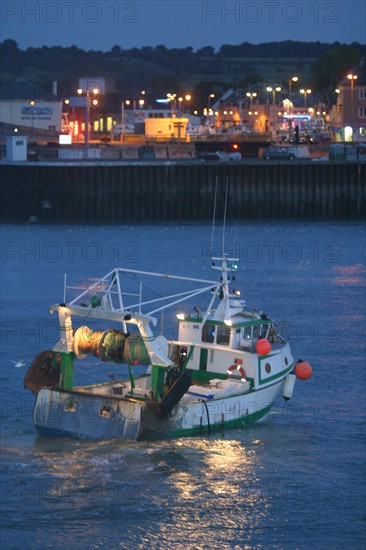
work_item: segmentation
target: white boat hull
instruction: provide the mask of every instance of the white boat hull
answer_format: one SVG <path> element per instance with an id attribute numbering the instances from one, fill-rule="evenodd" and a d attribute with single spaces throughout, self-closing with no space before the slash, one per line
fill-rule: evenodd
<path id="1" fill-rule="evenodd" d="M 44 388 L 38 393 L 34 411 L 34 423 L 40 435 L 70 437 L 84 439 L 126 439 L 145 440 L 207 435 L 214 432 L 235 428 L 241 428 L 264 419 L 283 387 L 284 377 L 274 383 L 258 390 L 221 398 L 206 399 L 197 397 L 187 401 L 182 400 L 165 419 L 160 417 L 157 403 L 102 393 L 88 392 L 84 390 L 65 391 L 53 390 Z"/>

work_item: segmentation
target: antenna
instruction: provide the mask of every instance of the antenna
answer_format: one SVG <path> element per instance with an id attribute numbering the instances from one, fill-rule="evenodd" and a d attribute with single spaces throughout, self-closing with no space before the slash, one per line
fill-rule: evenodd
<path id="1" fill-rule="evenodd" d="M 213 218 L 212 225 L 211 244 L 211 257 L 213 254 L 213 243 L 214 235 L 215 221 L 216 211 L 217 193 L 218 181 L 218 177 L 216 177 L 215 187 L 214 202 Z"/>
<path id="2" fill-rule="evenodd" d="M 67 275 L 68 274 L 64 273 L 64 288 L 63 303 L 66 303 L 66 296 L 67 280 Z"/>
<path id="3" fill-rule="evenodd" d="M 234 257 L 238 256 L 239 258 L 239 254 L 236 254 L 237 248 L 236 244 L 237 242 L 237 218 L 235 221 L 234 239 L 234 248 L 233 255 Z"/>
<path id="4" fill-rule="evenodd" d="M 228 189 L 228 178 L 227 176 L 226 183 L 225 199 L 224 216 L 223 224 L 222 239 L 222 249 L 221 254 L 224 255 L 225 251 L 225 241 L 226 221 L 227 209 Z"/>

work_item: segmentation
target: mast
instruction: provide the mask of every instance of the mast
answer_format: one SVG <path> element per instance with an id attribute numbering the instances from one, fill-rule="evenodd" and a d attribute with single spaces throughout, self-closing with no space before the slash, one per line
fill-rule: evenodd
<path id="1" fill-rule="evenodd" d="M 221 254 L 222 258 L 224 258 L 225 252 L 225 241 L 226 223 L 227 209 L 228 189 L 228 179 L 227 177 L 226 182 L 225 198 L 224 211 L 223 227 L 222 234 L 222 247 Z"/>
<path id="2" fill-rule="evenodd" d="M 229 320 L 230 316 L 236 312 L 237 312 L 237 306 L 231 305 L 230 301 L 231 297 L 229 289 L 229 283 L 230 279 L 228 276 L 228 271 L 235 271 L 237 268 L 236 263 L 239 259 L 235 257 L 229 257 L 225 250 L 226 246 L 225 242 L 226 234 L 227 205 L 228 203 L 228 192 L 229 182 L 227 177 L 226 181 L 225 196 L 224 211 L 222 235 L 221 254 L 217 257 L 212 257 L 212 269 L 221 271 L 221 286 L 220 297 L 221 301 L 215 313 L 216 318 L 225 320 Z M 220 265 L 216 266 L 214 261 L 219 261 Z M 229 268 L 228 266 L 228 262 L 234 262 Z"/>
<path id="3" fill-rule="evenodd" d="M 214 200 L 213 217 L 212 224 L 211 243 L 211 257 L 213 253 L 213 244 L 215 224 L 216 210 L 217 197 L 218 177 L 216 177 L 215 188 Z"/>

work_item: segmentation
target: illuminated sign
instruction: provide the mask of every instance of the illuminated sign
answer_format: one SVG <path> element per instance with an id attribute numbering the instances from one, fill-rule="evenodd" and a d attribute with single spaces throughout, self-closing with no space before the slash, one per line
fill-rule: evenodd
<path id="1" fill-rule="evenodd" d="M 31 116 L 36 117 L 41 116 L 52 117 L 53 113 L 53 108 L 51 107 L 30 106 L 26 106 L 21 108 L 21 114 L 25 116 Z"/>

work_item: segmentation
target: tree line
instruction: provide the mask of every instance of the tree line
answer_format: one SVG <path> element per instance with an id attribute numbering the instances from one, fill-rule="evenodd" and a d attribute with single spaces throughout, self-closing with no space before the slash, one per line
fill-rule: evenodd
<path id="1" fill-rule="evenodd" d="M 1 81 L 9 82 L 21 78 L 47 84 L 54 80 L 63 81 L 76 81 L 81 76 L 101 76 L 116 83 L 116 88 L 123 92 L 127 79 L 129 88 L 138 90 L 145 89 L 158 96 L 169 90 L 176 91 L 188 88 L 193 89 L 198 83 L 206 82 L 208 90 L 211 85 L 224 82 L 226 87 L 234 81 L 236 86 L 263 81 L 264 77 L 255 73 L 252 68 L 260 63 L 260 58 L 270 58 L 286 64 L 286 59 L 312 60 L 311 84 L 315 91 L 323 92 L 335 86 L 351 68 L 355 66 L 366 52 L 366 46 L 358 43 L 351 44 L 289 41 L 261 43 L 256 45 L 245 42 L 239 45 L 222 45 L 217 51 L 210 45 L 194 51 L 191 47 L 181 48 L 167 48 L 163 45 L 148 47 L 124 49 L 117 44 L 108 51 L 86 51 L 74 45 L 69 47 L 54 46 L 32 47 L 21 50 L 15 40 L 8 39 L 0 43 L 1 71 Z"/>

